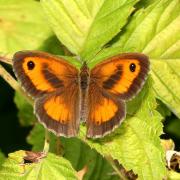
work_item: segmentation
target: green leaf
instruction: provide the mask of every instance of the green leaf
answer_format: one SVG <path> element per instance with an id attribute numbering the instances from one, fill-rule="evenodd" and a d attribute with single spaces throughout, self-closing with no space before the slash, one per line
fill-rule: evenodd
<path id="1" fill-rule="evenodd" d="M 39 2 L 32 0 L 21 1 L 17 0 L 1 0 L 0 3 L 0 39 L 1 39 L 0 43 L 0 47 L 1 47 L 0 51 L 4 53 L 9 53 L 13 54 L 15 52 L 19 50 L 26 49 L 38 49 L 38 48 L 52 33 L 50 29 L 47 25 L 42 9 Z"/>
<path id="2" fill-rule="evenodd" d="M 62 45 L 55 35 L 51 36 L 47 39 L 46 39 L 42 45 L 38 48 L 38 50 L 47 52 L 53 54 L 60 55 L 64 55 L 64 51 Z"/>
<path id="3" fill-rule="evenodd" d="M 61 138 L 62 146 L 63 144 L 64 152 L 63 157 L 64 157 L 70 161 L 75 169 L 78 171 L 82 169 L 85 165 L 88 167 L 88 170 L 84 177 L 84 180 L 92 180 L 90 179 L 97 180 L 116 180 L 120 178 L 114 173 L 114 172 L 112 168 L 108 162 L 98 153 L 94 150 L 93 150 L 83 142 L 76 138 L 69 138 L 71 139 L 65 138 Z"/>
<path id="4" fill-rule="evenodd" d="M 138 8 L 143 8 L 148 6 L 158 0 L 142 0 L 136 4 L 136 8 L 137 8 L 140 9 Z"/>
<path id="5" fill-rule="evenodd" d="M 151 73 L 154 80 L 154 83 L 153 88 L 158 98 L 167 105 L 172 112 L 180 118 L 180 73 L 179 68 L 180 70 L 180 59 L 161 59 L 156 58 L 158 59 L 151 59 L 151 66 L 152 68 Z"/>
<path id="6" fill-rule="evenodd" d="M 32 125 L 36 122 L 36 118 L 33 113 L 33 108 L 32 106 L 23 95 L 17 92 L 15 94 L 14 101 L 18 109 L 18 114 L 19 120 L 22 126 L 27 126 Z"/>
<path id="7" fill-rule="evenodd" d="M 175 171 L 172 170 L 168 172 L 168 179 L 166 180 L 179 180 L 180 178 L 180 173 L 175 172 Z"/>
<path id="8" fill-rule="evenodd" d="M 50 22 L 51 26 L 59 39 L 72 53 L 77 54 L 82 56 L 80 57 L 87 59 L 87 57 L 90 53 L 93 54 L 101 49 L 100 48 L 115 36 L 126 22 L 128 17 L 133 9 L 133 5 L 139 0 L 118 0 L 114 1 L 110 0 L 96 0 L 91 1 L 81 0 L 77 1 L 71 0 L 50 0 L 48 1 L 44 0 L 40 0 L 43 6 L 47 16 Z"/>
<path id="9" fill-rule="evenodd" d="M 45 130 L 43 126 L 41 124 L 37 123 L 31 131 L 28 137 L 27 138 L 27 142 L 33 146 L 32 149 L 34 151 L 41 151 L 43 150 L 45 135 Z M 50 134 L 50 147 L 49 151 L 55 153 L 56 153 L 57 150 L 56 145 L 56 140 L 57 140 L 56 136 L 54 136 L 51 132 Z"/>
<path id="10" fill-rule="evenodd" d="M 135 13 L 128 24 L 124 30 L 121 34 L 120 38 L 113 46 L 113 47 L 105 50 L 105 54 L 99 58 L 100 58 L 121 52 L 142 52 L 146 54 L 150 57 L 151 63 L 151 72 L 154 82 L 153 87 L 157 97 L 170 108 L 170 110 L 180 117 L 180 85 L 179 87 L 180 81 L 180 40 L 179 42 L 180 34 L 180 5 L 179 0 L 158 0 L 156 1 L 145 9 L 141 9 Z"/>
<path id="11" fill-rule="evenodd" d="M 59 138 L 54 135 L 50 132 L 50 152 L 54 152 L 54 153 L 63 155 L 63 157 L 70 161 L 73 167 L 77 171 L 81 170 L 83 167 L 87 165 L 88 169 L 88 170 L 84 177 L 85 180 L 92 180 L 90 179 L 97 180 L 111 180 L 109 179 L 115 180 L 120 178 L 116 175 L 113 175 L 113 170 L 112 168 L 106 160 L 94 150 L 93 150 L 88 146 L 76 138 Z M 44 137 L 45 131 L 43 126 L 39 124 L 37 124 L 33 129 L 28 137 L 28 144 L 29 142 L 33 146 L 32 150 L 35 151 L 42 151 L 44 143 Z"/>
<path id="12" fill-rule="evenodd" d="M 120 40 L 113 46 L 121 46 L 124 51 L 135 51 L 147 53 L 152 57 L 159 57 L 163 55 L 167 50 L 178 42 L 179 32 L 178 34 L 179 26 L 178 28 L 179 20 L 179 5 L 178 0 L 170 1 L 172 0 L 158 0 L 150 6 L 145 9 L 141 9 L 135 13 L 130 22 L 127 26 L 126 29 L 120 38 Z M 179 53 L 178 50 L 179 47 L 176 46 L 176 48 L 172 49 L 170 54 L 174 54 L 175 52 Z M 172 27 L 176 27 L 175 29 Z M 171 14 L 171 16 L 168 15 Z"/>
<path id="13" fill-rule="evenodd" d="M 61 157 L 55 156 L 54 154 L 48 153 L 47 157 L 44 158 L 39 161 L 41 162 L 35 163 L 31 163 L 24 165 L 22 165 L 23 161 L 23 157 L 25 156 L 25 152 L 21 150 L 14 153 L 9 154 L 8 158 L 3 165 L 0 171 L 0 175 L 1 179 L 16 179 L 37 180 L 35 179 L 41 180 L 48 179 L 55 180 L 59 179 L 64 180 L 68 179 L 69 180 L 77 180 L 76 172 L 68 161 Z"/>
<path id="14" fill-rule="evenodd" d="M 139 107 L 133 114 L 128 116 L 124 121 L 120 127 L 115 132 L 108 136 L 104 138 L 95 140 L 89 140 L 85 138 L 85 128 L 82 126 L 81 131 L 80 138 L 86 142 L 90 147 L 94 148 L 101 154 L 106 157 L 110 156 L 124 166 L 126 170 L 133 170 L 135 174 L 138 174 L 138 178 L 141 179 L 151 180 L 154 179 L 163 179 L 166 175 L 166 171 L 164 157 L 164 152 L 160 142 L 160 138 L 159 137 L 162 132 L 162 127 L 161 120 L 162 118 L 159 113 L 155 110 L 156 104 L 154 94 L 149 87 L 152 83 L 149 81 L 139 95 L 137 103 L 136 103 Z M 139 103 L 139 97 L 142 100 Z"/>

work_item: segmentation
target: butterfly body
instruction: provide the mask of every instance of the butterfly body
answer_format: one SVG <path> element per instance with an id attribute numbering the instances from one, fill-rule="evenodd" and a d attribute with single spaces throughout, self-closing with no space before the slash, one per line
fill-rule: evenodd
<path id="1" fill-rule="evenodd" d="M 146 55 L 135 53 L 128 53 L 115 56 L 104 61 L 98 64 L 93 68 L 89 69 L 85 61 L 80 70 L 61 58 L 43 52 L 35 51 L 20 51 L 15 54 L 13 58 L 13 68 L 16 75 L 22 86 L 34 99 L 34 111 L 40 123 L 58 136 L 62 135 L 68 137 L 76 136 L 79 130 L 80 121 L 85 121 L 87 128 L 87 137 L 95 138 L 104 136 L 120 125 L 126 114 L 126 106 L 125 102 L 133 98 L 141 89 L 147 76 L 149 69 L 149 61 Z"/>
<path id="2" fill-rule="evenodd" d="M 89 71 L 89 69 L 86 63 L 85 62 L 81 68 L 80 75 L 79 74 L 80 80 L 80 86 L 82 90 L 86 90 L 88 88 L 90 76 Z"/>
<path id="3" fill-rule="evenodd" d="M 80 91 L 80 105 L 81 103 L 80 108 L 80 119 L 82 122 L 86 121 L 87 117 L 88 103 L 88 94 L 89 86 L 90 78 L 90 74 L 89 69 L 86 63 L 86 61 L 81 68 L 79 76 L 80 80 L 79 82 L 81 83 L 79 83 L 80 89 L 79 87 Z"/>

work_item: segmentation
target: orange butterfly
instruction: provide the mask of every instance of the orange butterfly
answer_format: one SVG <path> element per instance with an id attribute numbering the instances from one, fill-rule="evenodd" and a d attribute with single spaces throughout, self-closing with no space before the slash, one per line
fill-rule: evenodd
<path id="1" fill-rule="evenodd" d="M 80 121 L 85 121 L 87 128 L 87 137 L 98 138 L 96 137 L 101 137 L 109 133 L 119 126 L 126 114 L 126 106 L 125 101 L 132 99 L 142 88 L 149 70 L 149 61 L 147 56 L 137 53 L 128 53 L 115 56 L 108 59 L 98 64 L 90 71 L 85 62 L 79 70 L 63 59 L 43 52 L 35 51 L 20 51 L 15 54 L 13 58 L 13 68 L 16 75 L 22 86 L 35 100 L 34 109 L 40 123 L 41 123 L 48 129 L 57 135 L 60 136 L 60 135 L 68 137 L 76 136 L 78 132 Z"/>

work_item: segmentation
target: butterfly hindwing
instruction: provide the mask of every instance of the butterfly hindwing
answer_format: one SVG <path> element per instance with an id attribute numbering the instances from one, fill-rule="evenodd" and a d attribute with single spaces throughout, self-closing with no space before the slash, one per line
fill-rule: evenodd
<path id="1" fill-rule="evenodd" d="M 89 108 L 87 122 L 87 137 L 96 138 L 101 137 L 109 133 L 119 125 L 125 117 L 125 104 L 123 101 L 119 100 L 113 96 L 112 96 L 96 86 L 96 84 L 92 83 L 91 83 L 89 87 L 89 97 L 88 95 L 89 101 Z"/>
<path id="2" fill-rule="evenodd" d="M 22 87 L 33 97 L 40 97 L 41 95 L 53 92 L 60 88 L 61 89 L 66 87 L 77 79 L 78 75 L 78 70 L 73 66 L 69 63 L 62 59 L 58 57 L 58 58 L 47 53 L 36 51 L 19 51 L 14 55 L 13 60 L 13 68 L 18 80 L 20 80 Z"/>
<path id="3" fill-rule="evenodd" d="M 73 91 L 68 90 L 60 92 L 56 92 L 37 99 L 35 102 L 35 113 L 37 116 L 39 121 L 47 128 L 58 136 L 62 136 L 71 137 L 76 136 L 78 132 L 80 119 L 79 112 L 79 90 L 77 86 L 71 86 L 69 87 L 73 89 Z"/>
<path id="4" fill-rule="evenodd" d="M 127 54 L 118 55 L 108 59 L 97 65 L 92 69 L 91 74 L 91 78 L 95 80 L 98 86 L 108 92 L 118 96 L 120 99 L 124 100 L 128 100 L 134 97 L 141 89 L 144 83 L 148 73 L 149 69 L 149 62 L 148 57 L 142 54 L 136 53 L 125 53 Z"/>

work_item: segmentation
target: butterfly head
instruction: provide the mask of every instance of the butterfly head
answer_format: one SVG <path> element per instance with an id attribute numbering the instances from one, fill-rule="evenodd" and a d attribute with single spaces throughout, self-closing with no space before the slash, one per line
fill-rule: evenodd
<path id="1" fill-rule="evenodd" d="M 81 70 L 80 68 L 81 72 L 85 72 L 83 73 L 88 72 L 89 72 L 89 69 L 86 62 L 84 60 L 82 67 L 81 65 Z"/>
<path id="2" fill-rule="evenodd" d="M 89 75 L 89 69 L 86 63 L 87 62 L 84 62 L 81 68 L 80 75 L 80 81 L 81 87 L 82 89 L 86 89 L 88 85 Z"/>

